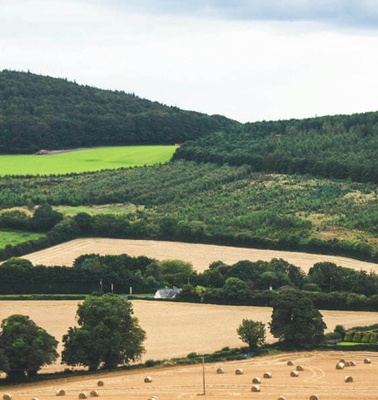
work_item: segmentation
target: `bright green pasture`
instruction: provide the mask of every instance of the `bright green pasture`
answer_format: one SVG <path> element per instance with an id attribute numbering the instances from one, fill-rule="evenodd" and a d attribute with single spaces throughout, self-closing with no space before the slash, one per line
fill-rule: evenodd
<path id="1" fill-rule="evenodd" d="M 24 242 L 32 240 L 36 240 L 40 238 L 41 237 L 45 236 L 45 234 L 41 234 L 28 232 L 24 231 L 4 230 L 0 230 L 0 248 L 5 248 L 6 245 L 15 245 Z"/>
<path id="2" fill-rule="evenodd" d="M 176 146 L 122 146 L 118 147 L 108 147 L 77 150 L 48 155 L 0 155 L 0 176 L 9 175 L 45 175 L 58 174 L 77 173 L 95 171 L 106 169 L 116 169 L 126 167 L 149 165 L 168 162 L 177 148 Z"/>

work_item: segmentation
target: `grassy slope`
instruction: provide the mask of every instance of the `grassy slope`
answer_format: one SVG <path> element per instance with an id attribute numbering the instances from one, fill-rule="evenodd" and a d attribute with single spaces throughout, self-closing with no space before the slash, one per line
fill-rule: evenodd
<path id="1" fill-rule="evenodd" d="M 32 240 L 36 240 L 41 237 L 46 235 L 42 234 L 34 233 L 22 231 L 4 230 L 0 230 L 0 248 L 4 248 L 7 245 L 16 245 L 16 244 Z"/>
<path id="2" fill-rule="evenodd" d="M 177 147 L 173 146 L 122 146 L 120 147 L 109 147 L 88 149 L 66 152 L 50 155 L 0 155 L 0 175 L 44 175 L 74 173 L 97 171 L 105 169 L 114 169 L 133 166 L 150 165 L 157 163 L 164 163 L 169 161 Z"/>

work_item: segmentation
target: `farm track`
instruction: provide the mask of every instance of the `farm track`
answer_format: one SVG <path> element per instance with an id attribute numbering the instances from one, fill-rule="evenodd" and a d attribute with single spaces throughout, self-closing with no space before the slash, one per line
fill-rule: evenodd
<path id="1" fill-rule="evenodd" d="M 366 262 L 344 257 L 306 253 L 245 248 L 177 242 L 146 240 L 113 239 L 105 238 L 85 238 L 66 242 L 53 247 L 23 256 L 23 258 L 30 260 L 35 265 L 39 264 L 46 265 L 60 265 L 71 266 L 76 258 L 81 255 L 94 253 L 102 255 L 108 255 L 127 254 L 131 256 L 144 256 L 156 259 L 160 261 L 171 259 L 178 259 L 192 263 L 195 270 L 202 272 L 207 269 L 212 262 L 220 260 L 227 264 L 233 264 L 242 260 L 256 261 L 260 260 L 269 261 L 273 258 L 281 258 L 299 267 L 306 272 L 317 262 L 333 262 L 340 266 L 361 270 L 378 272 L 378 263 Z"/>

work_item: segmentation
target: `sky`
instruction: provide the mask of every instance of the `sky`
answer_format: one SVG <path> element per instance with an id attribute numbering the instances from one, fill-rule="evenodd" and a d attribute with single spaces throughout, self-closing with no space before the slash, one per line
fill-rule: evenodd
<path id="1" fill-rule="evenodd" d="M 313 117 L 318 116 L 378 111 L 378 0 L 0 0 L 0 69 L 23 71 L 60 78 L 103 89 L 120 90 L 171 106 L 212 114 L 219 114 L 243 122 Z"/>

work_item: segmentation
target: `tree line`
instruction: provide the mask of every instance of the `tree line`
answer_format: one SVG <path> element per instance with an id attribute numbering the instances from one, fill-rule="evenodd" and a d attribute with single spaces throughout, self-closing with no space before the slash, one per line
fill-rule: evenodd
<path id="1" fill-rule="evenodd" d="M 33 265 L 29 260 L 12 258 L 0 265 L 0 293 L 5 294 L 89 294 L 95 292 L 113 292 L 119 294 L 130 293 L 130 287 L 133 294 L 150 294 L 165 287 L 179 287 L 183 289 L 176 297 L 176 301 L 236 305 L 267 306 L 273 302 L 281 290 L 290 288 L 302 291 L 321 309 L 378 311 L 378 275 L 373 272 L 360 271 L 340 266 L 330 262 L 316 262 L 307 275 L 298 267 L 282 259 L 273 259 L 268 262 L 243 260 L 229 266 L 220 261 L 214 262 L 202 273 L 196 272 L 191 264 L 180 260 L 167 260 L 161 261 L 145 257 L 132 257 L 125 254 L 114 256 L 101 256 L 97 254 L 87 254 L 77 258 L 72 267 Z"/>
<path id="2" fill-rule="evenodd" d="M 120 91 L 103 90 L 77 84 L 66 80 L 22 72 L 3 70 L 0 74 L 0 154 L 34 153 L 42 149 L 61 149 L 98 146 L 142 144 L 174 144 L 197 138 L 221 128 L 234 126 L 238 123 L 221 116 L 214 116 L 182 110 L 140 98 L 134 94 L 130 94 Z"/>

